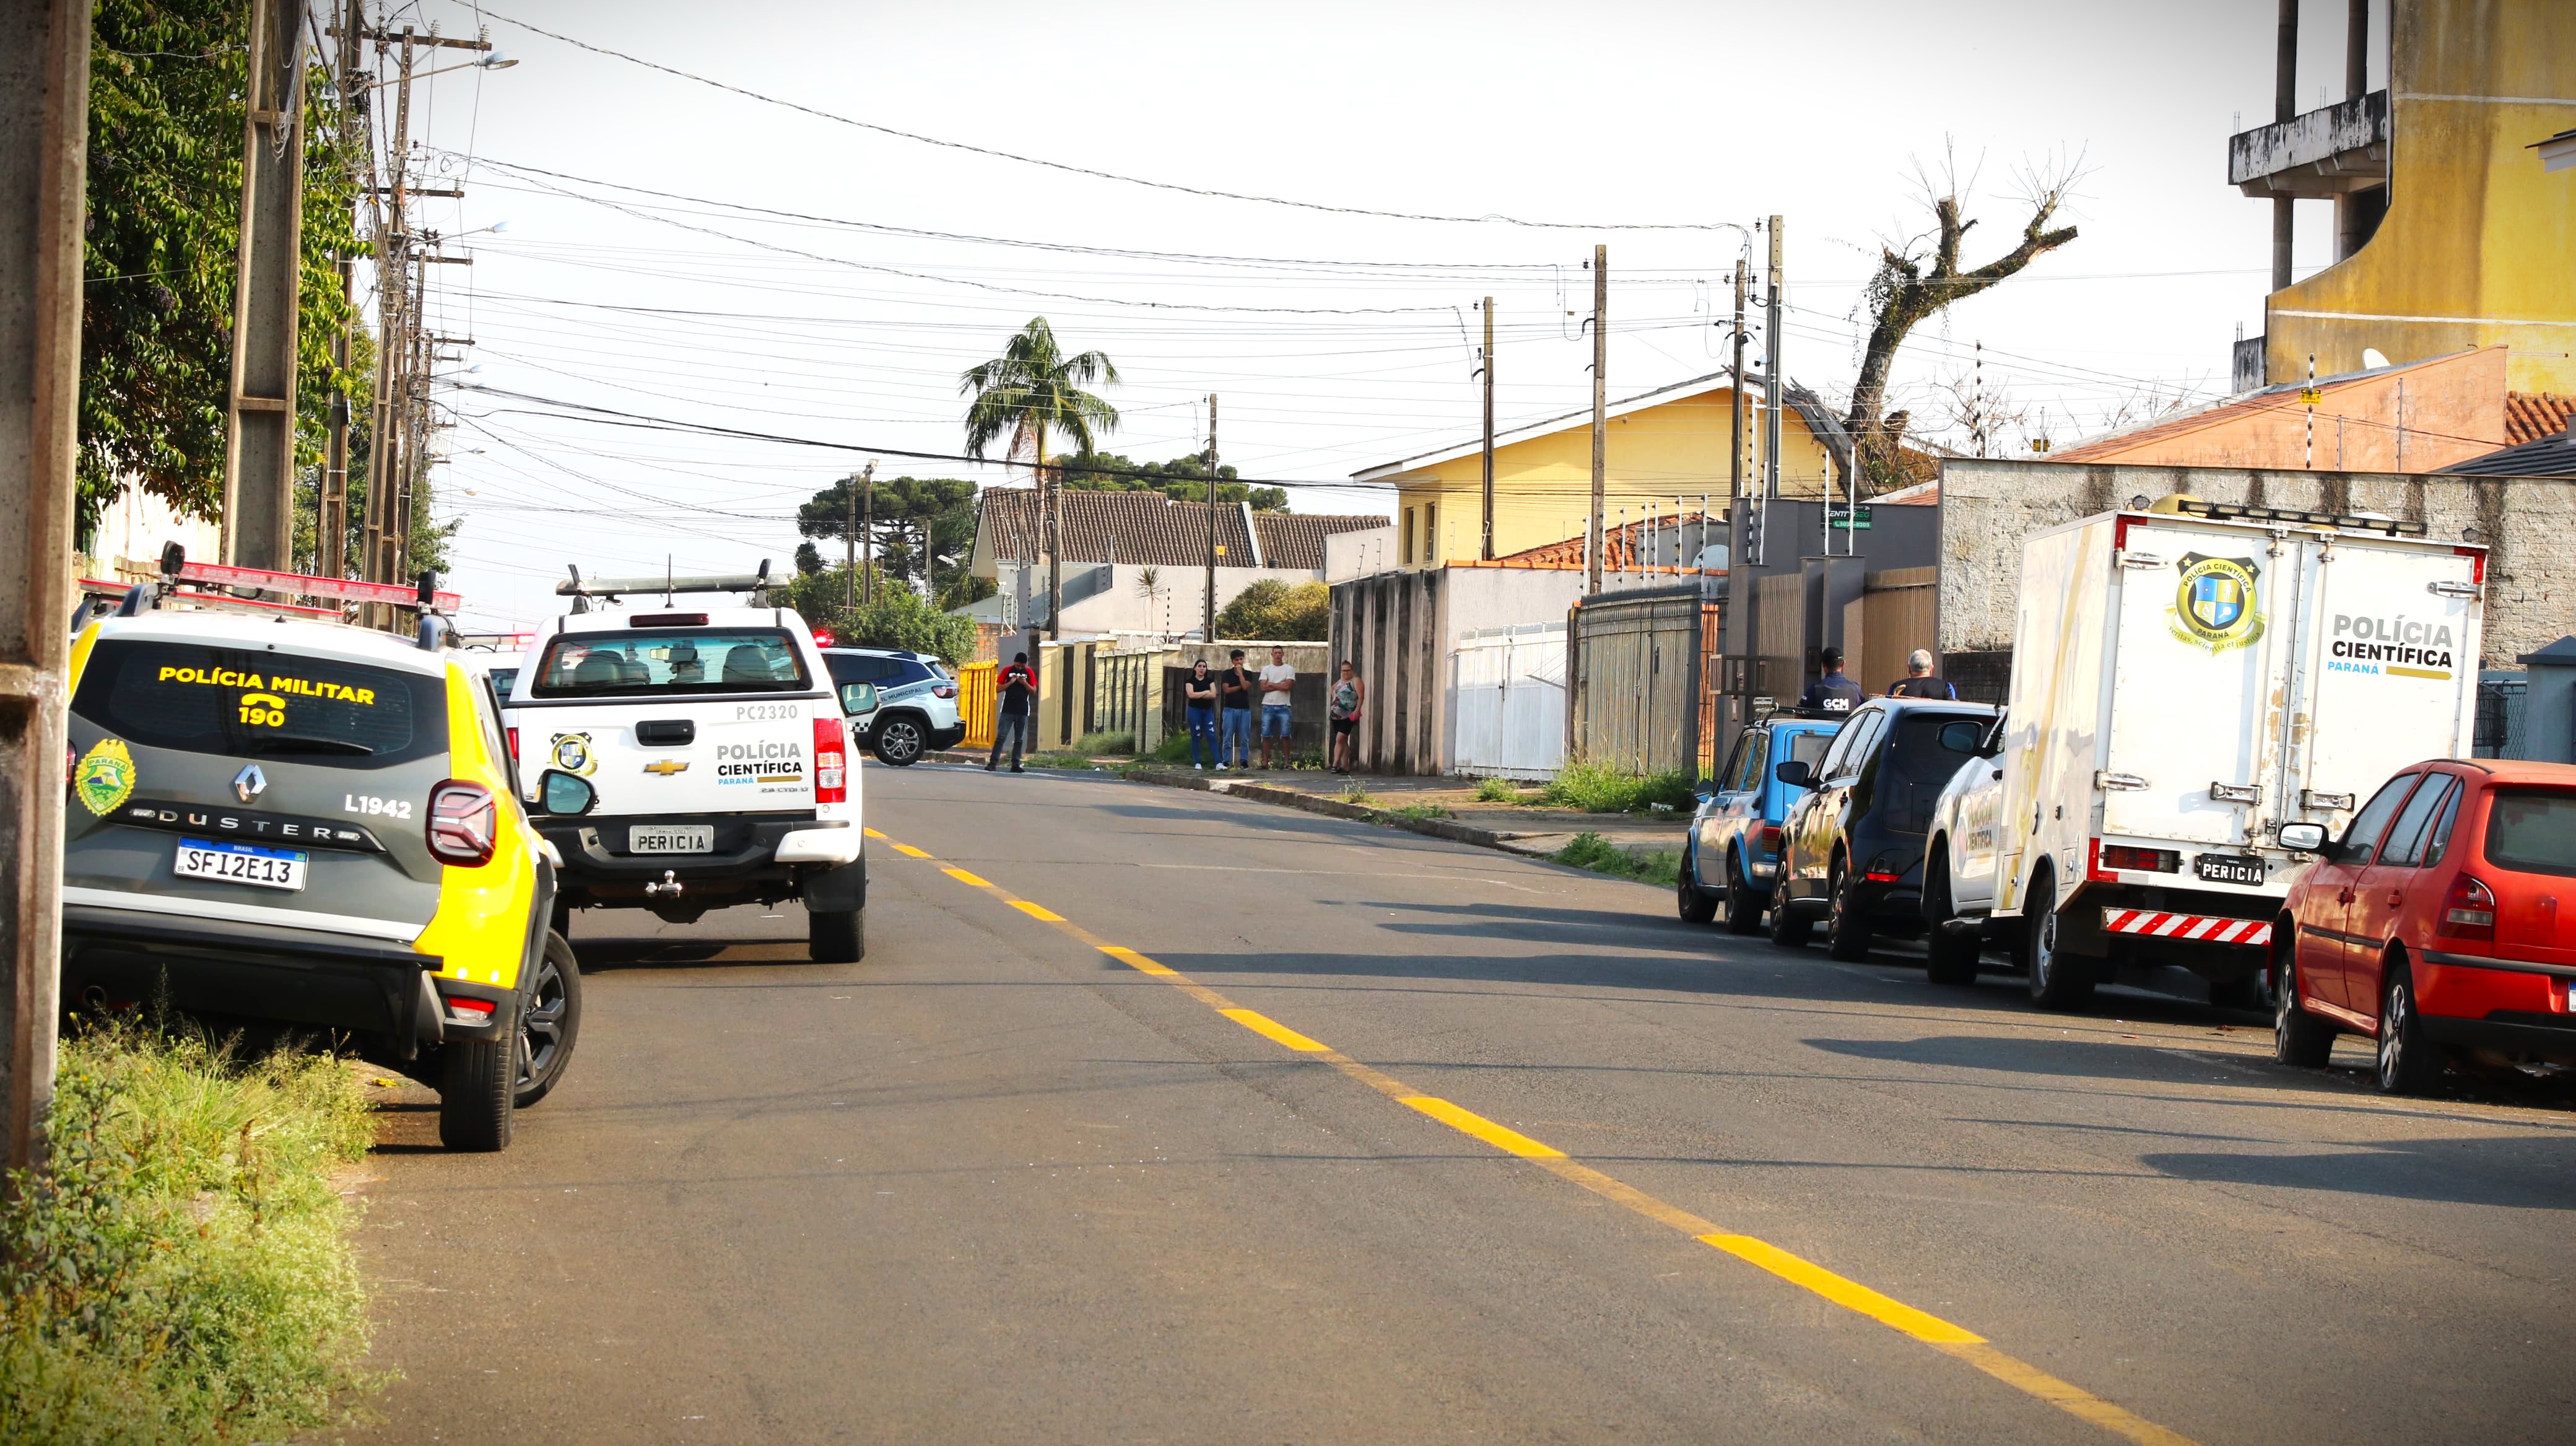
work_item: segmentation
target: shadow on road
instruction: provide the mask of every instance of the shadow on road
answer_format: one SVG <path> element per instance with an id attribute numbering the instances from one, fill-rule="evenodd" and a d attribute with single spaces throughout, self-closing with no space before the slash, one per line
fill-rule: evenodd
<path id="1" fill-rule="evenodd" d="M 2367 1150 L 2321 1155 L 2266 1153 L 2181 1153 L 2141 1155 L 2140 1163 L 2174 1178 L 2195 1182 L 2263 1186 L 2422 1201 L 2564 1211 L 2576 1208 L 2576 1192 L 2568 1184 L 2576 1159 L 2576 1137 L 2552 1135 L 2397 1141 Z"/>

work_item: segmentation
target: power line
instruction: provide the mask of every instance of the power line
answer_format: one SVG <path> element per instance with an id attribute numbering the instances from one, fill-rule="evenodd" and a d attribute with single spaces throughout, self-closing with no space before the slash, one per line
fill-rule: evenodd
<path id="1" fill-rule="evenodd" d="M 494 11 L 483 10 L 482 15 L 581 49 L 671 76 L 828 121 L 913 142 L 1103 180 L 1192 195 L 1330 213 L 1448 224 L 1498 224 L 1549 230 L 1706 231 L 1741 228 L 1725 222 L 1679 223 L 1574 223 L 1532 220 L 1493 213 L 1471 216 L 1403 212 L 1329 204 L 1158 181 L 919 134 L 810 107 L 576 39 Z"/>

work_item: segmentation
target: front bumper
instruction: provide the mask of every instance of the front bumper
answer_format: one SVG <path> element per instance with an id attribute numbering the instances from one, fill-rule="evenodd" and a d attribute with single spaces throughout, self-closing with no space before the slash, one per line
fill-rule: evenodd
<path id="1" fill-rule="evenodd" d="M 507 1023 L 509 990 L 433 979 L 445 961 L 379 938 L 76 904 L 63 909 L 61 995 L 67 1007 L 89 1004 L 118 1008 L 163 1001 L 186 1013 L 381 1036 L 399 1059 L 413 1058 L 420 1046 L 451 1038 L 492 1036 Z M 443 992 L 493 1001 L 492 1023 L 469 1024 L 450 1021 Z"/>

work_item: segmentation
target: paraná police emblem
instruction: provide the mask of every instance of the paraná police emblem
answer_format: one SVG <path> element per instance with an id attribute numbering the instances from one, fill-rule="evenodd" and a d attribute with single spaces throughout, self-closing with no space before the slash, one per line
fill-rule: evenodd
<path id="1" fill-rule="evenodd" d="M 124 803 L 132 794 L 136 779 L 136 768 L 128 747 L 119 739 L 107 738 L 101 740 L 83 757 L 74 773 L 74 789 L 82 804 L 95 815 L 102 816 Z"/>
<path id="2" fill-rule="evenodd" d="M 2173 635 L 2185 642 L 2217 653 L 2250 645 L 2262 635 L 2264 621 L 2259 613 L 2257 583 L 2260 569 L 2251 558 L 2216 558 L 2194 553 L 2185 555 L 2177 565 L 2181 575 L 2174 608 L 2170 609 Z"/>
<path id="3" fill-rule="evenodd" d="M 593 755 L 590 735 L 583 733 L 555 734 L 551 741 L 551 751 L 554 767 L 583 777 L 589 775 L 595 770 L 596 761 Z"/>

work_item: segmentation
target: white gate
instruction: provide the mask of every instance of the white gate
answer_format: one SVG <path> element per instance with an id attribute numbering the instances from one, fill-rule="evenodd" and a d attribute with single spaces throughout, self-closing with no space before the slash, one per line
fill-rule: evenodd
<path id="1" fill-rule="evenodd" d="M 1562 622 L 1483 630 L 1462 634 L 1452 655 L 1451 752 L 1456 773 L 1534 779 L 1553 778 L 1563 759 L 1566 710 L 1565 679 L 1567 630 Z"/>

